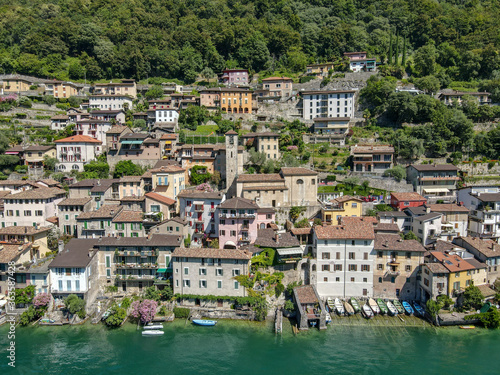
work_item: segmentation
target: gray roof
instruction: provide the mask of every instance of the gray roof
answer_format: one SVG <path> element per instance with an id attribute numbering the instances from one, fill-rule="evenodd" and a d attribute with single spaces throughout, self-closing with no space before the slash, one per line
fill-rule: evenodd
<path id="1" fill-rule="evenodd" d="M 418 165 L 410 165 L 410 167 L 412 167 L 421 172 L 424 171 L 458 171 L 459 169 L 455 166 L 451 164 L 438 164 L 440 165 L 432 164 L 420 164 Z"/>
<path id="2" fill-rule="evenodd" d="M 431 219 L 436 219 L 442 216 L 442 214 L 440 213 L 431 213 L 424 215 L 415 217 L 414 220 L 422 221 L 433 220 Z"/>
<path id="3" fill-rule="evenodd" d="M 291 247 L 300 246 L 299 240 L 289 232 L 278 234 L 279 238 L 276 242 L 276 234 L 274 229 L 267 228 L 269 229 L 258 229 L 257 239 L 254 244 L 257 246 L 265 247 L 278 248 L 284 248 Z"/>
<path id="4" fill-rule="evenodd" d="M 251 209 L 256 210 L 260 207 L 251 200 L 243 198 L 237 197 L 235 197 L 227 200 L 220 204 L 218 208 L 225 209 Z"/>
<path id="5" fill-rule="evenodd" d="M 97 251 L 92 252 L 93 249 L 98 240 L 96 239 L 71 239 L 65 246 L 64 250 L 58 254 L 49 266 L 49 268 L 66 267 L 85 268 L 90 262 L 97 252 Z"/>

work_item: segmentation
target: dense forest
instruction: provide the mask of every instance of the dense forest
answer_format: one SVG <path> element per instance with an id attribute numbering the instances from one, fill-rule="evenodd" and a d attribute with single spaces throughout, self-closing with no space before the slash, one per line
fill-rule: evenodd
<path id="1" fill-rule="evenodd" d="M 432 75 L 438 78 L 443 86 L 452 81 L 491 80 L 489 90 L 494 89 L 500 77 L 500 58 L 497 51 L 500 46 L 500 4 L 494 0 L 280 0 L 58 0 L 0 0 L 0 73 L 16 73 L 76 80 L 85 78 L 92 80 L 126 77 L 141 79 L 158 76 L 193 82 L 199 74 L 210 75 L 226 67 L 245 67 L 254 72 L 267 71 L 301 72 L 307 63 L 340 59 L 344 52 L 364 50 L 381 61 L 398 65 L 415 77 Z M 393 55 L 400 56 L 396 64 Z"/>

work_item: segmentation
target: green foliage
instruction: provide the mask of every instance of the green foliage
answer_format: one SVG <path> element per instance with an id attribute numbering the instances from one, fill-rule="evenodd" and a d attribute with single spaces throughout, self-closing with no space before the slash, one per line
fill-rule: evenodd
<path id="1" fill-rule="evenodd" d="M 0 170 L 5 174 L 10 174 L 8 173 L 12 172 L 12 169 L 15 165 L 15 170 L 18 171 L 19 169 L 24 170 L 25 174 L 27 170 L 27 166 L 19 166 L 15 164 L 18 164 L 20 160 L 18 156 L 12 155 L 0 155 Z"/>
<path id="2" fill-rule="evenodd" d="M 190 180 L 192 185 L 199 185 L 206 182 L 211 179 L 211 174 L 207 171 L 207 167 L 206 166 L 194 165 L 190 170 Z M 201 173 L 201 172 L 205 172 L 206 173 Z"/>
<path id="3" fill-rule="evenodd" d="M 160 291 L 155 287 L 157 286 L 151 286 L 147 288 L 146 289 L 144 293 L 144 299 L 145 299 L 153 300 L 159 302 L 161 299 L 161 295 Z"/>
<path id="4" fill-rule="evenodd" d="M 290 313 L 294 312 L 295 310 L 295 304 L 290 300 L 286 300 L 285 304 L 284 305 L 284 309 Z"/>
<path id="5" fill-rule="evenodd" d="M 145 98 L 148 100 L 158 99 L 163 97 L 163 89 L 161 85 L 153 85 L 145 94 Z"/>
<path id="6" fill-rule="evenodd" d="M 24 304 L 28 304 L 32 302 L 34 295 L 35 297 L 35 287 L 34 285 L 30 285 L 26 287 L 21 289 L 16 289 L 15 292 L 15 299 L 14 301 L 16 306 Z"/>
<path id="7" fill-rule="evenodd" d="M 191 243 L 191 237 L 189 233 L 188 233 L 187 237 L 184 240 L 184 246 L 187 248 L 189 248 Z"/>
<path id="8" fill-rule="evenodd" d="M 308 228 L 310 227 L 309 222 L 310 221 L 306 218 L 301 219 L 301 220 L 294 223 L 294 227 L 297 228 Z"/>
<path id="9" fill-rule="evenodd" d="M 162 316 L 166 316 L 168 312 L 165 306 L 163 305 L 162 305 L 159 310 L 158 315 Z"/>
<path id="10" fill-rule="evenodd" d="M 130 298 L 126 297 L 121 301 L 121 307 L 125 308 L 123 309 L 128 309 L 130 307 L 131 303 L 131 302 Z"/>
<path id="11" fill-rule="evenodd" d="M 274 263 L 276 251 L 274 249 L 270 248 L 264 248 L 262 252 L 258 255 L 255 256 L 251 258 L 252 267 L 263 267 L 263 268 L 272 266 Z"/>
<path id="12" fill-rule="evenodd" d="M 19 97 L 18 102 L 18 106 L 27 108 L 31 108 L 32 106 L 32 102 L 28 97 L 22 96 L 23 97 Z"/>
<path id="13" fill-rule="evenodd" d="M 293 294 L 293 289 L 301 285 L 302 285 L 302 280 L 298 281 L 300 282 L 291 282 L 287 285 L 286 290 L 288 296 L 292 296 Z"/>
<path id="14" fill-rule="evenodd" d="M 113 178 L 119 178 L 125 176 L 139 176 L 143 174 L 144 173 L 143 168 L 133 163 L 132 161 L 128 160 L 122 160 L 116 164 L 113 174 Z"/>
<path id="15" fill-rule="evenodd" d="M 110 314 L 105 320 L 105 324 L 110 327 L 119 327 L 123 322 L 126 317 L 127 314 L 126 309 L 115 304 L 111 307 Z"/>
<path id="16" fill-rule="evenodd" d="M 190 313 L 190 309 L 186 308 L 174 307 L 173 310 L 175 318 L 187 319 L 189 317 Z"/>
<path id="17" fill-rule="evenodd" d="M 276 285 L 275 290 L 276 297 L 280 297 L 283 292 L 284 292 L 285 288 L 285 286 L 280 282 Z"/>
<path id="18" fill-rule="evenodd" d="M 81 312 L 85 313 L 84 309 L 85 307 L 85 301 L 74 294 L 71 294 L 63 300 L 66 309 L 69 313 L 74 314 L 79 314 L 80 317 Z"/>
<path id="19" fill-rule="evenodd" d="M 42 100 L 43 100 L 44 103 L 50 106 L 54 105 L 57 101 L 57 99 L 50 95 L 45 95 Z"/>
<path id="20" fill-rule="evenodd" d="M 404 233 L 404 238 L 402 239 L 407 240 L 419 240 L 419 238 L 411 231 L 410 231 L 405 234 Z"/>
<path id="21" fill-rule="evenodd" d="M 426 310 L 429 314 L 431 317 L 435 317 L 443 306 L 443 303 L 430 299 L 426 302 Z"/>
<path id="22" fill-rule="evenodd" d="M 118 291 L 118 287 L 115 285 L 111 285 L 106 287 L 106 292 L 109 293 L 116 293 Z"/>
<path id="23" fill-rule="evenodd" d="M 209 120 L 210 116 L 207 108 L 203 106 L 188 105 L 187 109 L 181 109 L 179 116 L 179 124 L 184 127 L 191 130 L 196 130 L 196 128 Z"/>
<path id="24" fill-rule="evenodd" d="M 34 306 L 30 306 L 27 310 L 22 313 L 19 320 L 19 324 L 22 326 L 26 326 L 31 322 L 35 321 L 36 320 L 40 317 L 43 312 L 36 309 L 35 308 Z"/>
<path id="25" fill-rule="evenodd" d="M 465 315 L 464 320 L 479 319 L 485 328 L 487 328 L 496 329 L 500 327 L 500 313 L 496 307 L 492 306 L 486 313 L 483 313 L 466 316 Z"/>
<path id="26" fill-rule="evenodd" d="M 406 179 L 406 169 L 403 165 L 398 165 L 394 167 L 385 171 L 383 175 L 388 177 L 392 177 L 396 179 L 396 181 L 400 182 L 402 180 Z"/>
<path id="27" fill-rule="evenodd" d="M 443 294 L 436 297 L 437 302 L 441 303 L 443 307 L 444 308 L 448 309 L 453 303 L 453 300 L 449 297 L 448 296 Z"/>
<path id="28" fill-rule="evenodd" d="M 108 164 L 105 162 L 101 162 L 93 160 L 93 161 L 84 165 L 84 178 L 87 179 L 104 179 L 109 178 L 109 172 L 110 168 Z"/>
<path id="29" fill-rule="evenodd" d="M 238 275 L 240 276 L 235 276 L 234 279 L 240 283 L 240 284 L 246 288 L 251 288 L 254 286 L 255 278 L 252 278 L 247 275 Z"/>
<path id="30" fill-rule="evenodd" d="M 463 310 L 476 310 L 481 308 L 483 304 L 484 297 L 481 292 L 479 288 L 472 284 L 465 289 L 463 296 L 464 298 L 462 306 Z"/>
<path id="31" fill-rule="evenodd" d="M 322 225 L 322 220 L 318 218 L 315 218 L 313 224 L 314 225 Z"/>
<path id="32" fill-rule="evenodd" d="M 289 213 L 291 220 L 294 222 L 298 219 L 301 214 L 306 211 L 306 207 L 300 206 L 292 206 Z"/>

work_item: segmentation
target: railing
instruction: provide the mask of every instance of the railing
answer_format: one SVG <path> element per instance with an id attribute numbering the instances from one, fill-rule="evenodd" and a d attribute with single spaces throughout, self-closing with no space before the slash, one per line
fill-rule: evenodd
<path id="1" fill-rule="evenodd" d="M 115 278 L 119 281 L 121 280 L 124 281 L 143 280 L 151 280 L 155 279 L 155 275 L 119 275 L 120 277 Z"/>
<path id="2" fill-rule="evenodd" d="M 158 265 L 147 263 L 149 264 L 118 264 L 116 265 L 117 269 L 157 269 L 158 267 Z"/>
<path id="3" fill-rule="evenodd" d="M 249 224 L 244 224 L 241 226 L 241 230 L 248 230 L 249 228 Z"/>
<path id="4" fill-rule="evenodd" d="M 218 216 L 221 218 L 225 218 L 229 219 L 236 218 L 254 218 L 257 216 L 254 214 L 247 214 L 249 213 L 242 214 L 236 213 L 238 214 L 222 213 Z"/>

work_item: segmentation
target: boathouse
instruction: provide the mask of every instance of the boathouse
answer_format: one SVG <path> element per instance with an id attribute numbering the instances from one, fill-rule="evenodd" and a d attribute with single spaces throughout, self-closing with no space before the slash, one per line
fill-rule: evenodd
<path id="1" fill-rule="evenodd" d="M 323 303 L 319 297 L 315 287 L 312 285 L 304 285 L 306 286 L 301 286 L 294 289 L 294 298 L 297 309 L 297 320 L 300 330 L 307 330 L 311 326 L 316 326 L 321 330 L 326 328 L 326 311 Z"/>

